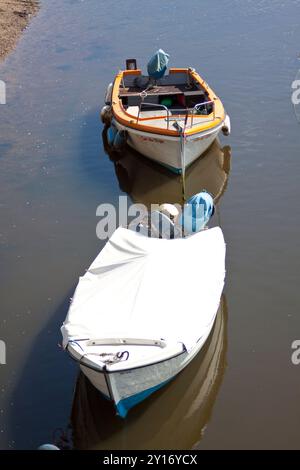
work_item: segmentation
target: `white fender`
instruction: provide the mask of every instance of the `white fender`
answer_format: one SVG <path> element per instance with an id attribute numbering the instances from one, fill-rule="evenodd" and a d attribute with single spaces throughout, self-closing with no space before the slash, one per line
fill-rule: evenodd
<path id="1" fill-rule="evenodd" d="M 226 115 L 226 116 L 223 127 L 222 126 L 222 131 L 225 136 L 229 136 L 231 132 L 231 123 L 229 115 Z"/>
<path id="2" fill-rule="evenodd" d="M 105 104 L 107 105 L 111 105 L 112 97 L 113 83 L 110 83 L 107 88 L 105 95 Z"/>
<path id="3" fill-rule="evenodd" d="M 111 124 L 112 114 L 111 106 L 107 105 L 104 105 L 102 109 L 100 114 L 102 122 L 107 125 L 109 125 Z"/>

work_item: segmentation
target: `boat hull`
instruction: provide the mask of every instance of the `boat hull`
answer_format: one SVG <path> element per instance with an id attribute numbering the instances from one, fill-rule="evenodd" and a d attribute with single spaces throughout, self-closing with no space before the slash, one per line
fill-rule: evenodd
<path id="1" fill-rule="evenodd" d="M 204 345 L 214 325 L 215 318 L 207 328 L 205 332 L 191 351 L 184 351 L 180 354 L 167 360 L 142 367 L 134 368 L 121 371 L 112 372 L 98 371 L 84 365 L 80 366 L 82 371 L 93 385 L 107 398 L 114 402 L 117 413 L 120 417 L 125 418 L 129 410 L 158 390 L 164 386 L 178 375 L 194 358 L 200 351 Z"/>
<path id="2" fill-rule="evenodd" d="M 188 135 L 183 138 L 183 153 L 184 157 L 182 157 L 182 142 L 180 137 L 172 137 L 167 135 L 145 132 L 130 128 L 123 125 L 114 120 L 113 123 L 120 132 L 126 130 L 128 135 L 127 142 L 128 145 L 147 157 L 161 164 L 176 173 L 181 174 L 183 169 L 188 167 L 208 149 L 217 137 L 222 128 L 223 123 L 208 131 L 192 135 Z"/>
<path id="3" fill-rule="evenodd" d="M 227 346 L 227 305 L 223 297 L 212 333 L 201 351 L 184 371 L 161 392 L 157 393 L 154 400 L 149 400 L 135 414 L 133 409 L 130 424 L 126 429 L 126 438 L 124 442 L 124 429 L 122 420 L 112 415 L 109 401 L 100 399 L 98 391 L 82 373 L 79 374 L 76 385 L 71 415 L 74 445 L 76 449 L 104 450 L 115 449 L 170 449 L 174 450 L 198 448 L 203 436 L 224 377 L 226 368 Z"/>

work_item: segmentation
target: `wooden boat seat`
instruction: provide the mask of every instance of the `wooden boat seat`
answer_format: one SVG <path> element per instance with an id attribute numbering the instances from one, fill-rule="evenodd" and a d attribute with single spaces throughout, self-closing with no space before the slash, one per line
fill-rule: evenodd
<path id="1" fill-rule="evenodd" d="M 155 86 L 153 89 L 147 90 L 147 96 L 168 95 L 174 95 L 183 94 L 186 96 L 191 96 L 199 94 L 200 95 L 204 95 L 204 91 L 194 86 L 192 90 L 188 85 L 167 85 L 165 86 Z M 145 90 L 135 87 L 126 87 L 124 88 L 120 87 L 119 92 L 119 98 L 132 97 L 140 97 L 141 92 Z"/>
<path id="2" fill-rule="evenodd" d="M 174 85 L 170 86 L 156 86 L 153 90 L 149 90 L 143 100 L 144 104 L 153 104 L 153 107 L 144 107 L 142 111 L 153 114 L 153 111 L 159 109 L 159 105 L 163 103 L 163 98 L 171 98 L 173 103 L 167 107 L 171 110 L 180 110 L 180 113 L 186 114 L 186 108 L 193 109 L 195 105 L 203 102 L 208 101 L 208 97 L 203 90 L 199 89 L 193 90 L 186 86 L 177 86 Z M 134 116 L 138 116 L 138 109 L 142 102 L 141 94 L 131 87 L 127 89 L 120 89 L 119 97 L 122 101 L 124 107 L 128 113 Z M 179 99 L 180 95 L 184 99 Z M 154 105 L 158 105 L 156 109 Z"/>

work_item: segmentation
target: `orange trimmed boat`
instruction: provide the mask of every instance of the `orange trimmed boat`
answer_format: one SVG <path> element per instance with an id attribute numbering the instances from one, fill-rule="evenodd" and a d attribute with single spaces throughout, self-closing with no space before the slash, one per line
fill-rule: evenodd
<path id="1" fill-rule="evenodd" d="M 106 94 L 106 105 L 102 110 L 101 114 L 103 122 L 111 124 L 112 136 L 111 143 L 117 146 L 123 141 L 144 155 L 158 162 L 179 174 L 208 149 L 221 130 L 227 136 L 230 132 L 230 120 L 220 99 L 193 68 L 171 68 L 168 74 L 156 80 L 142 74 L 141 70 L 136 68 L 136 60 L 127 60 L 127 70 L 119 72 L 115 78 L 114 83 L 109 85 Z"/>

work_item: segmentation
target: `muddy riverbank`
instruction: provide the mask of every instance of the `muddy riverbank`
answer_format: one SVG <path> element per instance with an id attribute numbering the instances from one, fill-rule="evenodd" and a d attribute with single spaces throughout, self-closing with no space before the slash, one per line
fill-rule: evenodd
<path id="1" fill-rule="evenodd" d="M 31 19 L 37 12 L 39 8 L 39 0 L 0 0 L 0 61 L 4 59 L 15 47 L 19 38 Z"/>

